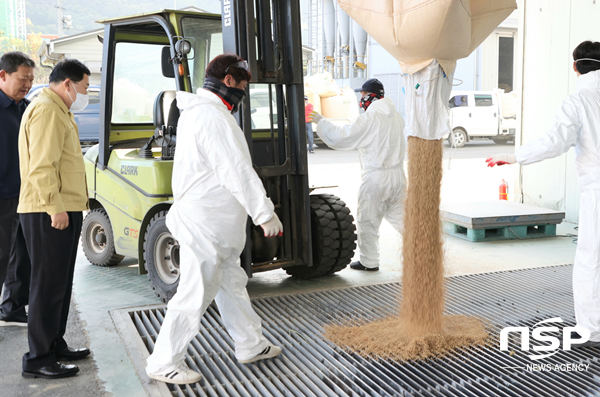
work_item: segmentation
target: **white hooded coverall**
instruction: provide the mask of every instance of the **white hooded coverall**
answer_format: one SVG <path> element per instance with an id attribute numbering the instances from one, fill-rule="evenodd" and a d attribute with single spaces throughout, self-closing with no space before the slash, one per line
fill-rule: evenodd
<path id="1" fill-rule="evenodd" d="M 575 93 L 567 97 L 556 114 L 554 122 L 548 134 L 516 149 L 515 156 L 519 164 L 525 165 L 556 157 L 568 151 L 570 147 L 575 146 L 576 162 L 581 193 L 579 219 L 579 234 L 573 272 L 573 290 L 575 314 L 578 326 L 586 328 L 590 333 L 590 341 L 600 341 L 600 69 L 578 77 Z"/>
<path id="2" fill-rule="evenodd" d="M 254 357 L 269 345 L 262 334 L 261 320 L 252 308 L 246 289 L 247 275 L 240 266 L 239 257 L 245 245 L 246 237 L 245 231 L 248 213 L 256 225 L 263 224 L 274 215 L 274 206 L 266 194 L 262 183 L 254 170 L 244 134 L 222 100 L 215 94 L 200 88 L 196 95 L 177 91 L 177 105 L 183 112 L 178 122 L 177 143 L 172 179 L 172 186 L 175 201 L 167 216 L 166 224 L 180 245 L 180 279 L 177 292 L 168 304 L 168 309 L 152 354 L 147 360 L 147 373 L 175 369 L 183 363 L 187 345 L 199 331 L 203 314 L 214 298 L 226 329 L 234 341 L 236 359 L 242 360 Z"/>
<path id="3" fill-rule="evenodd" d="M 362 173 L 362 181 L 359 191 L 357 217 L 358 243 L 361 264 L 368 268 L 379 267 L 379 230 L 383 217 L 401 234 L 402 229 L 406 188 L 406 178 L 403 165 L 405 152 L 404 121 L 402 117 L 396 110 L 394 103 L 389 98 L 385 97 L 374 102 L 351 125 L 339 126 L 324 118 L 317 124 L 317 133 L 326 144 L 332 148 L 340 150 L 351 150 L 358 149 Z"/>

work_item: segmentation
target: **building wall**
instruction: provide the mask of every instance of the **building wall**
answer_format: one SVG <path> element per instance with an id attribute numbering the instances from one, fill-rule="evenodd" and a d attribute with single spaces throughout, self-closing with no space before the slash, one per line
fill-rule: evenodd
<path id="1" fill-rule="evenodd" d="M 80 60 L 89 68 L 92 73 L 90 77 L 90 84 L 100 84 L 101 79 L 100 74 L 103 47 L 95 34 L 94 35 L 86 36 L 79 39 L 57 42 L 59 43 L 52 43 L 50 47 L 50 55 L 57 54 L 63 54 L 68 58 L 72 58 Z"/>
<path id="2" fill-rule="evenodd" d="M 477 85 L 476 81 L 477 61 L 477 53 L 475 50 L 469 57 L 458 60 L 454 75 L 453 88 L 455 90 L 475 90 Z"/>
<path id="3" fill-rule="evenodd" d="M 600 2 L 552 2 L 551 8 L 548 3 L 526 2 L 521 9 L 523 25 L 519 48 L 523 61 L 523 77 L 521 130 L 517 142 L 526 143 L 545 134 L 551 125 L 556 111 L 565 97 L 574 92 L 576 81 L 576 75 L 572 69 L 572 51 L 581 42 L 585 40 L 599 41 Z M 566 211 L 566 219 L 574 222 L 578 221 L 579 193 L 574 158 L 574 151 L 572 148 L 567 154 L 537 164 L 521 167 L 516 182 L 522 177 L 522 186 L 518 186 L 524 202 L 542 207 Z"/>

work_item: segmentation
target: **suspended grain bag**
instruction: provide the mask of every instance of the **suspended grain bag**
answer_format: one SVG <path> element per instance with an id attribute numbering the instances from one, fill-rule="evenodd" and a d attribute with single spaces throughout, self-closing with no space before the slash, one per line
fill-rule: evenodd
<path id="1" fill-rule="evenodd" d="M 385 49 L 398 60 L 404 73 L 412 74 L 422 69 L 436 59 L 446 73 L 450 73 L 455 69 L 456 60 L 469 56 L 517 6 L 515 0 L 380 0 L 338 0 L 340 7 Z"/>

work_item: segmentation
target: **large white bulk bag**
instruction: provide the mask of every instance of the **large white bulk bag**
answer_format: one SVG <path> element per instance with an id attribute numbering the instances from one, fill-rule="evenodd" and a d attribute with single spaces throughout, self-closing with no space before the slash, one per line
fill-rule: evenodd
<path id="1" fill-rule="evenodd" d="M 304 93 L 308 98 L 308 103 L 312 104 L 313 106 L 313 110 L 318 113 L 321 113 L 320 97 L 316 91 L 311 88 L 306 84 L 305 85 L 304 89 Z"/>
<path id="2" fill-rule="evenodd" d="M 323 98 L 321 98 L 321 108 L 323 116 L 330 119 L 345 119 L 349 121 L 353 121 L 358 117 L 359 113 L 358 99 L 355 92 L 350 87 L 345 87 L 339 95 Z"/>
<path id="3" fill-rule="evenodd" d="M 363 0 L 338 0 L 339 5 L 385 49 L 398 60 L 404 73 L 412 74 L 424 68 L 435 58 L 447 74 L 453 73 L 457 60 L 466 57 L 480 45 L 485 39 L 516 7 L 516 0 Z"/>
<path id="4" fill-rule="evenodd" d="M 304 79 L 305 84 L 318 93 L 321 98 L 328 97 L 340 94 L 341 90 L 337 84 L 333 79 L 331 73 L 327 72 L 316 74 L 308 77 Z"/>

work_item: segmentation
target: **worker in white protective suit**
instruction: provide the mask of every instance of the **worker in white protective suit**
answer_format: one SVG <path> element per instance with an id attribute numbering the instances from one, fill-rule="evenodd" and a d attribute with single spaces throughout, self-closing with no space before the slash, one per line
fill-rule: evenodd
<path id="1" fill-rule="evenodd" d="M 360 252 L 360 260 L 352 263 L 350 267 L 356 270 L 379 271 L 379 228 L 384 217 L 400 234 L 402 231 L 406 185 L 406 178 L 403 165 L 405 152 L 404 121 L 402 117 L 396 110 L 395 104 L 388 98 L 384 97 L 385 92 L 382 83 L 375 78 L 366 81 L 360 89 L 354 90 L 361 93 L 360 106 L 366 111 L 351 124 L 340 127 L 314 111 L 312 119 L 317 125 L 317 133 L 324 142 L 333 149 L 344 150 L 358 149 L 359 153 L 362 173 L 362 182 L 359 190 L 357 217 L 358 245 Z"/>
<path id="2" fill-rule="evenodd" d="M 600 347 L 600 42 L 586 41 L 577 46 L 573 53 L 574 61 L 573 67 L 578 76 L 575 93 L 566 98 L 556 114 L 554 122 L 549 132 L 544 136 L 516 149 L 514 155 L 497 155 L 486 160 L 489 166 L 518 163 L 525 165 L 556 157 L 575 147 L 577 169 L 581 194 L 579 220 L 579 233 L 573 271 L 573 286 L 574 304 L 577 326 L 589 332 L 589 340 L 584 343 L 574 344 L 572 348 L 583 347 Z"/>
<path id="3" fill-rule="evenodd" d="M 152 353 L 147 360 L 146 372 L 150 378 L 170 383 L 183 384 L 198 382 L 202 376 L 184 365 L 184 357 L 188 344 L 198 333 L 204 312 L 214 299 L 226 329 L 234 342 L 236 359 L 242 364 L 277 356 L 282 348 L 270 344 L 262 334 L 261 320 L 252 307 L 246 288 L 248 279 L 238 260 L 246 242 L 246 222 L 249 214 L 254 224 L 262 226 L 266 237 L 282 234 L 282 225 L 274 211 L 274 205 L 266 195 L 262 182 L 254 170 L 245 137 L 232 114 L 237 110 L 245 94 L 244 90 L 251 77 L 247 63 L 236 55 L 225 54 L 215 57 L 207 67 L 204 86 L 195 94 L 177 92 L 177 106 L 183 111 L 178 123 L 177 144 L 172 177 L 174 202 L 167 216 L 166 225 L 180 244 L 180 279 L 177 292 L 168 304 L 168 310 Z"/>

